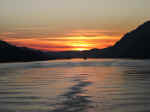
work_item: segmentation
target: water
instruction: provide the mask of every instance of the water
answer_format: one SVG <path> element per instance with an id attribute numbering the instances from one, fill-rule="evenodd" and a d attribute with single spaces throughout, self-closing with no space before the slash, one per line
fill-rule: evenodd
<path id="1" fill-rule="evenodd" d="M 46 61 L 40 62 L 18 63 L 12 63 L 0 64 L 0 112 L 150 112 L 150 68 L 150 60 L 140 60 L 106 59 L 99 59 L 95 60 L 93 59 L 89 60 L 75 59 L 73 60 L 68 60 Z"/>

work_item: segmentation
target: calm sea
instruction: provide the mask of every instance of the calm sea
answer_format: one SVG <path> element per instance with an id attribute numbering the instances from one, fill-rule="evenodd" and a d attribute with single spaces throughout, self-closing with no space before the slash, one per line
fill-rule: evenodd
<path id="1" fill-rule="evenodd" d="M 0 64 L 0 112 L 150 112 L 150 60 L 139 60 L 117 59 L 91 59 L 87 60 L 77 59 L 67 60 L 45 61 L 36 62 L 20 63 L 10 63 Z"/>

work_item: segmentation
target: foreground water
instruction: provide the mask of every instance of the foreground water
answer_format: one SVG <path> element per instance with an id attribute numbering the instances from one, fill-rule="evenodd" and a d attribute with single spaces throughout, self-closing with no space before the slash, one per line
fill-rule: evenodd
<path id="1" fill-rule="evenodd" d="M 48 61 L 39 62 L 19 63 L 14 63 L 0 64 L 0 112 L 150 112 L 150 60 L 133 60 L 111 59 L 85 60 L 77 59 L 72 60 L 68 60 Z"/>

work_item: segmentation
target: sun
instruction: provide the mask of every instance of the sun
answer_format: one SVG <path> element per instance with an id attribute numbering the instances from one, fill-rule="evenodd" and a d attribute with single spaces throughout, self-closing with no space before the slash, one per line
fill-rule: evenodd
<path id="1" fill-rule="evenodd" d="M 81 51 L 90 50 L 87 48 L 75 48 L 73 50 L 77 51 Z"/>
<path id="2" fill-rule="evenodd" d="M 80 51 L 89 50 L 89 44 L 88 43 L 84 43 L 79 42 L 75 43 L 72 43 L 71 45 L 73 49 L 71 50 Z"/>

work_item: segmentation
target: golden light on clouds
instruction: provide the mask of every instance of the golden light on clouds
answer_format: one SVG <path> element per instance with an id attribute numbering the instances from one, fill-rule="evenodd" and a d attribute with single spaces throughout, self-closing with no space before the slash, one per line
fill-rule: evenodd
<path id="1" fill-rule="evenodd" d="M 87 48 L 75 48 L 72 50 L 77 51 L 81 51 L 90 50 Z"/>
<path id="2" fill-rule="evenodd" d="M 19 46 L 28 47 L 41 50 L 50 51 L 59 51 L 76 50 L 81 51 L 85 50 L 89 50 L 94 48 L 98 48 L 100 49 L 113 45 L 116 41 L 120 39 L 121 35 L 121 32 L 112 31 L 102 30 L 75 30 L 75 31 L 56 33 L 49 33 L 47 32 L 45 36 L 45 31 L 43 34 L 42 31 L 36 32 L 34 35 L 34 32 L 32 32 L 26 33 L 22 31 L 23 33 L 21 34 L 17 32 L 5 33 L 1 34 L 1 36 L 3 36 L 7 39 L 3 39 L 15 45 Z M 16 38 L 22 35 L 23 37 L 21 38 Z M 30 35 L 30 37 L 24 37 L 26 36 L 27 36 Z M 31 33 L 31 36 L 30 34 Z M 11 37 L 12 36 L 14 37 Z"/>
<path id="3" fill-rule="evenodd" d="M 73 49 L 71 50 L 81 51 L 88 50 L 94 47 L 92 46 L 94 45 L 87 43 L 89 42 L 85 43 L 80 42 L 76 43 L 73 43 L 69 45 L 72 46 Z"/>
<path id="4" fill-rule="evenodd" d="M 89 50 L 95 48 L 99 48 L 99 49 L 107 47 L 112 45 L 119 39 L 85 39 L 87 40 L 80 39 L 82 40 L 78 39 L 60 39 L 60 40 L 58 39 L 54 40 L 56 39 L 46 40 L 30 39 L 29 40 L 25 39 L 23 41 L 23 39 L 21 40 L 6 40 L 9 42 L 15 45 L 19 46 L 28 47 L 41 50 L 50 51 L 58 51 L 75 50 L 81 51 L 85 50 Z"/>

